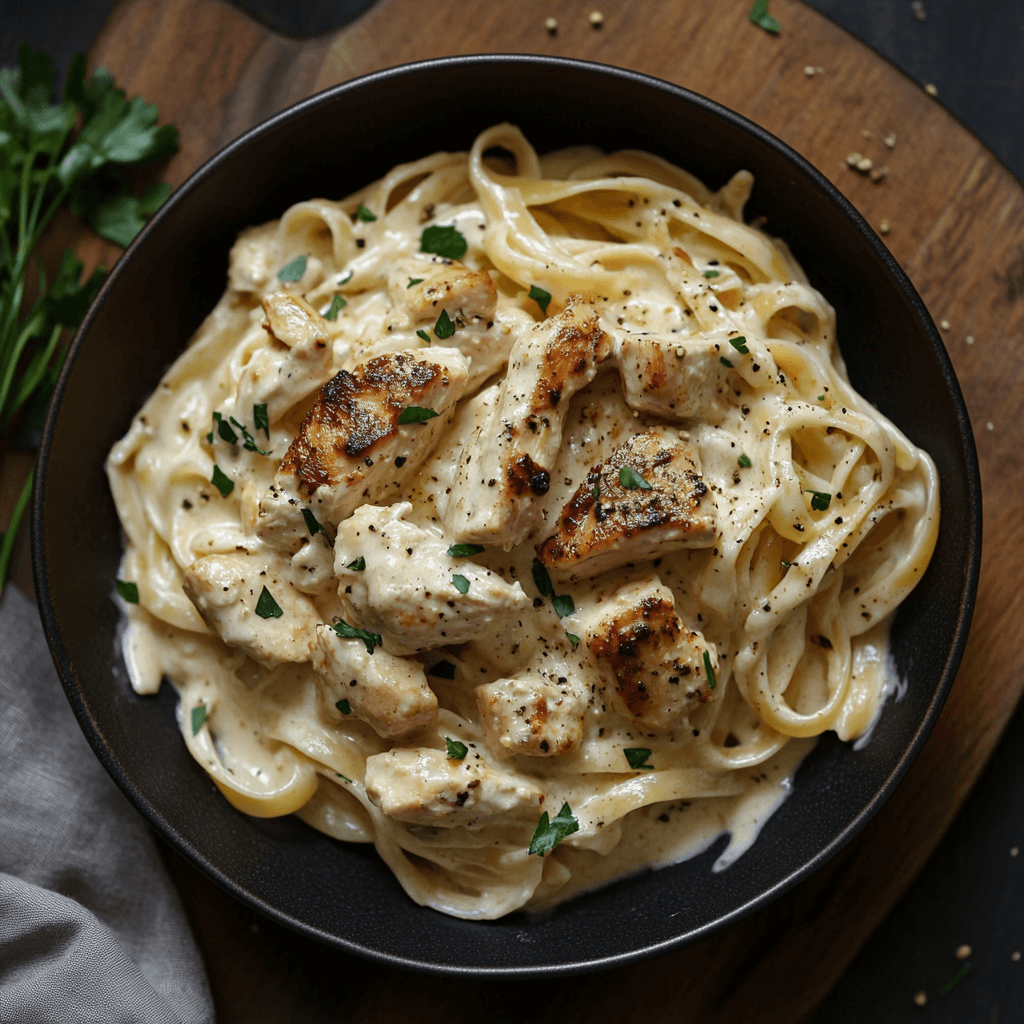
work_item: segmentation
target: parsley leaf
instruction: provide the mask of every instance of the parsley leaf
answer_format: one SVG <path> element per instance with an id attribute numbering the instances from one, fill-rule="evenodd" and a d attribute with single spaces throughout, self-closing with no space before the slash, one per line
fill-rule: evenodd
<path id="1" fill-rule="evenodd" d="M 453 663 L 446 661 L 441 661 L 430 667 L 426 670 L 426 674 L 435 677 L 450 680 L 455 679 L 456 667 Z"/>
<path id="2" fill-rule="evenodd" d="M 532 573 L 535 585 L 541 596 L 550 598 L 554 596 L 553 586 L 547 569 L 539 559 L 534 559 L 532 566 Z"/>
<path id="3" fill-rule="evenodd" d="M 346 699 L 342 699 L 336 702 L 335 707 L 344 715 L 349 715 L 351 712 L 350 702 Z"/>
<path id="4" fill-rule="evenodd" d="M 456 328 L 454 324 L 446 310 L 442 309 L 434 327 L 434 334 L 439 339 L 445 339 L 454 335 Z"/>
<path id="5" fill-rule="evenodd" d="M 645 763 L 652 752 L 650 748 L 625 748 L 623 752 L 630 768 L 637 770 L 646 769 L 654 769 L 652 765 Z"/>
<path id="6" fill-rule="evenodd" d="M 215 411 L 213 414 L 214 423 L 221 438 L 229 443 L 234 444 L 238 444 L 238 437 L 229 424 L 228 421 L 224 420 L 221 414 Z"/>
<path id="7" fill-rule="evenodd" d="M 720 272 L 713 270 L 706 270 L 703 276 L 707 279 L 712 279 L 716 278 L 720 276 Z"/>
<path id="8" fill-rule="evenodd" d="M 431 342 L 430 338 L 425 330 L 420 329 L 416 331 L 417 336 L 419 337 L 428 344 L 432 343 Z"/>
<path id="9" fill-rule="evenodd" d="M 752 463 L 749 457 L 745 454 L 741 454 L 737 461 L 739 466 L 745 468 L 751 467 Z"/>
<path id="10" fill-rule="evenodd" d="M 243 447 L 245 450 L 252 451 L 265 456 L 270 453 L 258 447 L 253 436 L 245 426 L 233 417 L 230 417 L 230 422 L 241 432 L 243 440 Z"/>
<path id="11" fill-rule="evenodd" d="M 269 441 L 269 423 L 267 405 L 262 403 L 253 405 L 253 412 L 254 426 L 257 431 L 262 429 Z"/>
<path id="12" fill-rule="evenodd" d="M 716 685 L 716 679 L 714 670 L 711 661 L 709 652 L 706 648 L 703 653 L 703 661 L 709 685 L 709 689 L 715 689 Z"/>
<path id="13" fill-rule="evenodd" d="M 377 220 L 377 216 L 363 204 L 359 204 L 355 214 L 356 218 L 360 221 L 365 222 L 373 222 Z"/>
<path id="14" fill-rule="evenodd" d="M 265 619 L 282 617 L 283 611 L 265 585 L 256 603 L 255 612 L 258 616 Z"/>
<path id="15" fill-rule="evenodd" d="M 463 594 L 467 593 L 470 587 L 470 582 L 466 577 L 459 574 L 453 574 L 452 579 L 452 583 L 459 592 Z"/>
<path id="16" fill-rule="evenodd" d="M 552 599 L 552 606 L 560 618 L 574 614 L 575 609 L 573 597 L 567 594 L 555 595 Z"/>
<path id="17" fill-rule="evenodd" d="M 561 841 L 579 830 L 579 823 L 573 815 L 569 805 L 566 801 L 559 812 L 557 817 L 549 821 L 549 816 L 547 810 L 542 814 L 534 833 L 527 853 L 542 856 L 556 847 Z"/>
<path id="18" fill-rule="evenodd" d="M 211 481 L 218 490 L 223 498 L 227 498 L 233 490 L 235 485 L 233 481 L 222 472 L 219 467 L 215 463 L 213 470 Z"/>
<path id="19" fill-rule="evenodd" d="M 306 271 L 308 259 L 306 255 L 301 255 L 296 257 L 278 271 L 277 276 L 280 281 L 285 282 L 296 282 L 300 280 Z"/>
<path id="20" fill-rule="evenodd" d="M 446 738 L 447 755 L 449 760 L 461 761 L 468 755 L 468 748 L 465 744 L 447 737 Z"/>
<path id="21" fill-rule="evenodd" d="M 340 618 L 332 627 L 341 638 L 353 638 L 361 640 L 365 645 L 368 653 L 372 655 L 375 646 L 382 646 L 382 639 L 381 634 L 353 627 Z"/>
<path id="22" fill-rule="evenodd" d="M 651 490 L 652 486 L 643 477 L 630 467 L 622 466 L 619 472 L 619 481 L 622 487 L 629 489 L 634 489 Z"/>
<path id="23" fill-rule="evenodd" d="M 580 637 L 574 634 L 567 631 L 566 635 L 570 642 L 574 651 L 580 643 Z"/>
<path id="24" fill-rule="evenodd" d="M 806 493 L 812 494 L 811 503 L 812 510 L 821 511 L 826 511 L 830 506 L 832 495 L 826 492 L 820 492 L 813 490 L 807 490 Z"/>
<path id="25" fill-rule="evenodd" d="M 458 260 L 464 256 L 468 247 L 465 237 L 452 225 L 445 226 L 433 225 L 424 229 L 421 236 L 420 252 L 435 254 L 444 258 Z"/>
<path id="26" fill-rule="evenodd" d="M 366 567 L 366 562 L 364 556 L 360 556 L 346 566 L 346 568 L 352 571 L 364 571 Z"/>
<path id="27" fill-rule="evenodd" d="M 543 314 L 547 315 L 547 309 L 552 297 L 549 292 L 535 285 L 531 285 L 528 295 L 529 298 L 534 300 L 540 308 Z"/>
<path id="28" fill-rule="evenodd" d="M 324 532 L 324 528 L 309 509 L 303 508 L 301 512 L 311 538 L 320 532 Z"/>
<path id="29" fill-rule="evenodd" d="M 408 280 L 407 290 L 415 285 L 423 282 L 424 278 L 414 278 L 410 277 Z"/>
<path id="30" fill-rule="evenodd" d="M 720 356 L 720 362 L 724 365 L 729 368 L 733 368 L 734 364 L 724 356 Z"/>
<path id="31" fill-rule="evenodd" d="M 770 34 L 779 34 L 780 30 L 780 26 L 778 22 L 775 18 L 768 14 L 768 0 L 755 0 L 749 15 L 750 21 Z"/>
<path id="32" fill-rule="evenodd" d="M 450 546 L 447 550 L 447 554 L 451 557 L 467 557 L 482 553 L 485 549 L 484 545 L 459 543 Z"/>
<path id="33" fill-rule="evenodd" d="M 195 705 L 191 710 L 191 719 L 192 735 L 196 736 L 206 721 L 208 716 L 208 707 L 204 704 Z"/>
<path id="34" fill-rule="evenodd" d="M 347 306 L 347 300 L 338 293 L 335 293 L 329 308 L 324 314 L 324 318 L 328 321 L 336 321 L 339 311 Z"/>
<path id="35" fill-rule="evenodd" d="M 426 408 L 410 406 L 403 409 L 399 414 L 397 421 L 399 425 L 404 425 L 416 423 L 420 423 L 435 417 L 439 414 L 436 411 Z"/>
<path id="36" fill-rule="evenodd" d="M 729 343 L 741 354 L 749 354 L 749 349 L 746 344 L 746 340 L 744 336 L 737 336 L 737 337 L 729 339 Z"/>
<path id="37" fill-rule="evenodd" d="M 139 595 L 137 583 L 118 579 L 116 582 L 116 589 L 121 598 L 127 602 L 137 604 L 139 603 Z"/>

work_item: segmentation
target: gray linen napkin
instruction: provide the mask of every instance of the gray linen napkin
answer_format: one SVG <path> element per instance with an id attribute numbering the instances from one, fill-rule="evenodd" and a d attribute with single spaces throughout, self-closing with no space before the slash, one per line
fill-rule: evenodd
<path id="1" fill-rule="evenodd" d="M 213 1024 L 214 1013 L 204 968 L 174 887 L 166 873 L 147 825 L 117 789 L 81 734 L 53 667 L 35 608 L 9 585 L 0 599 L 0 1022 L 15 1024 L 69 1024 L 86 1021 L 107 1024 Z"/>

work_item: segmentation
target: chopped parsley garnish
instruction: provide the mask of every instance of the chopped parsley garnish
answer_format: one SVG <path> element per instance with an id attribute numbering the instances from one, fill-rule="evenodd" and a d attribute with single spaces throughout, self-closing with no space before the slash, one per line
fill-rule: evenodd
<path id="1" fill-rule="evenodd" d="M 636 770 L 647 769 L 653 770 L 654 766 L 645 763 L 652 752 L 650 748 L 625 748 L 623 752 L 628 763 L 631 768 Z"/>
<path id="2" fill-rule="evenodd" d="M 233 481 L 222 472 L 219 467 L 215 464 L 213 468 L 211 483 L 216 487 L 223 498 L 228 497 L 233 490 L 235 485 Z"/>
<path id="3" fill-rule="evenodd" d="M 560 618 L 574 614 L 575 609 L 573 597 L 567 594 L 555 595 L 552 598 L 552 606 Z"/>
<path id="4" fill-rule="evenodd" d="M 265 456 L 270 453 L 258 447 L 253 436 L 246 427 L 233 417 L 230 417 L 230 422 L 241 432 L 243 439 L 243 446 L 245 450 L 252 451 Z"/>
<path id="5" fill-rule="evenodd" d="M 365 644 L 368 653 L 372 655 L 375 646 L 382 646 L 382 638 L 380 634 L 351 626 L 343 620 L 339 619 L 332 627 L 339 637 L 359 639 Z"/>
<path id="6" fill-rule="evenodd" d="M 346 699 L 342 699 L 336 702 L 335 706 L 343 715 L 347 715 L 351 714 L 351 709 L 349 701 Z"/>
<path id="7" fill-rule="evenodd" d="M 347 565 L 346 568 L 352 571 L 364 571 L 366 567 L 366 562 L 364 556 L 360 556 Z"/>
<path id="8" fill-rule="evenodd" d="M 447 311 L 442 309 L 434 327 L 434 334 L 439 339 L 445 339 L 454 335 L 456 328 Z"/>
<path id="9" fill-rule="evenodd" d="M 707 676 L 709 688 L 713 690 L 716 686 L 716 680 L 714 671 L 708 650 L 703 651 L 703 662 Z"/>
<path id="10" fill-rule="evenodd" d="M 812 509 L 819 511 L 826 511 L 830 506 L 832 495 L 829 493 L 812 490 L 805 491 L 812 495 L 811 502 Z"/>
<path id="11" fill-rule="evenodd" d="M 825 395 L 819 395 L 817 399 L 817 401 L 822 402 L 825 400 Z"/>
<path id="12" fill-rule="evenodd" d="M 116 588 L 118 593 L 122 599 L 129 603 L 139 604 L 139 594 L 137 584 L 133 582 L 120 580 L 116 580 Z"/>
<path id="13" fill-rule="evenodd" d="M 278 271 L 277 278 L 283 282 L 296 282 L 300 280 L 306 271 L 307 265 L 307 255 L 300 255 L 287 264 Z"/>
<path id="14" fill-rule="evenodd" d="M 335 293 L 332 299 L 331 305 L 324 315 L 325 319 L 329 321 L 335 321 L 338 315 L 339 311 L 347 306 L 347 300 L 338 293 Z"/>
<path id="15" fill-rule="evenodd" d="M 580 637 L 574 634 L 567 631 L 566 635 L 570 642 L 574 650 L 577 648 L 580 643 Z"/>
<path id="16" fill-rule="evenodd" d="M 444 226 L 434 225 L 426 228 L 422 231 L 420 251 L 437 255 L 447 259 L 460 260 L 465 254 L 468 247 L 465 237 L 452 225 Z"/>
<path id="17" fill-rule="evenodd" d="M 323 527 L 310 510 L 303 508 L 301 511 L 309 533 L 311 537 L 314 536 L 319 532 L 324 532 Z"/>
<path id="18" fill-rule="evenodd" d="M 419 337 L 428 344 L 432 343 L 431 342 L 430 338 L 425 330 L 420 329 L 416 331 L 417 336 Z"/>
<path id="19" fill-rule="evenodd" d="M 423 282 L 424 278 L 413 278 L 411 277 L 408 279 L 407 290 L 415 285 Z"/>
<path id="20" fill-rule="evenodd" d="M 783 567 L 791 567 L 794 563 L 780 558 L 780 562 Z"/>
<path id="21" fill-rule="evenodd" d="M 542 857 L 546 853 L 552 851 L 562 840 L 580 830 L 578 820 L 572 815 L 570 805 L 566 801 L 559 812 L 557 817 L 549 821 L 549 816 L 547 810 L 542 814 L 531 841 L 528 852 Z"/>
<path id="22" fill-rule="evenodd" d="M 253 417 L 255 429 L 258 431 L 262 429 L 269 441 L 269 422 L 267 405 L 263 403 L 253 405 Z"/>
<path id="23" fill-rule="evenodd" d="M 622 487 L 629 489 L 636 489 L 649 490 L 653 487 L 643 477 L 630 467 L 624 466 L 619 469 L 619 481 Z"/>
<path id="24" fill-rule="evenodd" d="M 399 414 L 397 421 L 399 425 L 404 425 L 423 422 L 437 416 L 438 412 L 427 408 L 410 406 L 402 410 Z"/>
<path id="25" fill-rule="evenodd" d="M 208 714 L 208 707 L 204 704 L 195 705 L 191 710 L 191 723 L 193 736 L 197 735 L 199 731 L 207 720 Z"/>
<path id="26" fill-rule="evenodd" d="M 540 560 L 535 558 L 532 567 L 532 573 L 535 584 L 541 596 L 550 598 L 554 609 L 560 618 L 573 614 L 575 610 L 573 598 L 569 595 L 556 595 L 547 569 Z"/>
<path id="27" fill-rule="evenodd" d="M 940 998 L 948 995 L 950 991 L 972 971 L 972 967 L 970 962 L 965 962 L 954 976 L 941 987 L 938 991 Z"/>
<path id="28" fill-rule="evenodd" d="M 360 204 L 357 209 L 355 215 L 358 220 L 364 222 L 373 222 L 377 220 L 377 216 L 363 204 Z"/>
<path id="29" fill-rule="evenodd" d="M 447 755 L 449 760 L 461 761 L 468 755 L 468 748 L 465 744 L 447 737 L 446 738 Z"/>
<path id="30" fill-rule="evenodd" d="M 599 499 L 599 479 L 594 485 L 591 493 L 594 499 L 597 500 Z"/>
<path id="31" fill-rule="evenodd" d="M 264 586 L 258 599 L 255 609 L 256 614 L 260 617 L 265 619 L 282 617 L 283 611 L 274 598 L 266 586 Z"/>
<path id="32" fill-rule="evenodd" d="M 441 661 L 430 667 L 426 670 L 426 674 L 438 678 L 453 680 L 455 677 L 456 667 L 453 663 L 446 661 Z"/>
<path id="33" fill-rule="evenodd" d="M 745 454 L 741 454 L 737 460 L 740 467 L 747 468 L 751 467 L 752 463 L 749 457 Z"/>
<path id="34" fill-rule="evenodd" d="M 531 285 L 528 295 L 529 298 L 535 301 L 545 315 L 547 314 L 547 309 L 552 297 L 549 292 L 535 285 Z"/>
<path id="35" fill-rule="evenodd" d="M 458 543 L 450 546 L 447 550 L 447 554 L 451 557 L 467 557 L 482 553 L 486 549 L 483 545 L 463 543 Z"/>
<path id="36" fill-rule="evenodd" d="M 212 415 L 220 437 L 229 443 L 234 444 L 238 444 L 238 436 L 232 429 L 228 422 L 224 420 L 221 414 L 215 411 Z"/>
<path id="37" fill-rule="evenodd" d="M 470 581 L 466 577 L 459 574 L 453 574 L 452 579 L 452 583 L 460 593 L 465 594 L 468 592 L 470 585 Z"/>
<path id="38" fill-rule="evenodd" d="M 720 362 L 724 365 L 729 368 L 733 368 L 734 364 L 724 356 L 720 356 Z"/>
<path id="39" fill-rule="evenodd" d="M 744 336 L 740 336 L 729 339 L 729 344 L 733 346 L 740 354 L 749 354 L 749 350 L 746 344 L 746 340 Z"/>
<path id="40" fill-rule="evenodd" d="M 768 14 L 768 0 L 754 0 L 749 16 L 750 21 L 770 34 L 780 34 L 780 23 L 775 18 Z"/>
<path id="41" fill-rule="evenodd" d="M 335 775 L 341 778 L 345 781 L 351 783 L 353 780 L 346 776 L 341 773 L 336 772 Z"/>
<path id="42" fill-rule="evenodd" d="M 704 277 L 707 279 L 711 279 L 716 278 L 720 276 L 720 272 L 713 270 L 708 270 L 704 272 Z"/>

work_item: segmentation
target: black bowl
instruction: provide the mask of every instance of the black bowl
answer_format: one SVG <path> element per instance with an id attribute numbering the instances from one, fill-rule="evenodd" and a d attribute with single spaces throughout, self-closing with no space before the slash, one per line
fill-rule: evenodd
<path id="1" fill-rule="evenodd" d="M 115 267 L 75 340 L 61 374 L 45 428 L 33 506 L 35 579 L 44 626 L 68 697 L 98 756 L 135 806 L 175 848 L 243 901 L 304 933 L 377 960 L 438 973 L 535 974 L 606 968 L 671 950 L 759 907 L 814 871 L 855 835 L 892 791 L 931 729 L 954 678 L 966 639 L 978 578 L 982 535 L 979 473 L 968 417 L 948 356 L 915 288 L 861 217 L 822 175 L 768 132 L 701 96 L 633 72 L 561 59 L 510 55 L 441 59 L 375 73 L 312 97 L 248 133 L 209 161 L 174 194 Z M 280 216 L 291 203 L 314 196 L 343 197 L 401 163 L 441 149 L 468 149 L 477 131 L 504 119 L 519 124 L 540 152 L 574 143 L 649 150 L 681 165 L 715 189 L 740 167 L 752 170 L 757 180 L 747 215 L 766 215 L 770 231 L 786 240 L 816 286 L 837 307 L 840 342 L 855 386 L 935 458 L 943 484 L 941 532 L 932 565 L 896 618 L 890 645 L 909 694 L 886 708 L 870 742 L 860 751 L 826 737 L 799 771 L 793 795 L 768 822 L 754 848 L 722 874 L 709 869 L 726 840 L 689 862 L 622 881 L 558 908 L 540 921 L 516 914 L 498 922 L 470 923 L 413 905 L 373 850 L 332 841 L 293 818 L 258 821 L 234 811 L 188 754 L 174 722 L 175 697 L 168 686 L 156 700 L 132 694 L 116 641 L 119 615 L 111 596 L 121 551 L 121 533 L 102 467 L 106 453 L 225 288 L 227 253 L 239 229 Z"/>

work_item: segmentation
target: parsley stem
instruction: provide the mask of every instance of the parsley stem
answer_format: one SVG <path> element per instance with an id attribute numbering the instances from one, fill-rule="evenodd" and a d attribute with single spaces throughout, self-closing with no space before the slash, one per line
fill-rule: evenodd
<path id="1" fill-rule="evenodd" d="M 11 517 L 10 523 L 0 542 L 0 587 L 6 579 L 7 572 L 17 535 L 19 525 L 31 495 L 34 478 L 35 467 L 33 466 L 26 480 Z"/>

